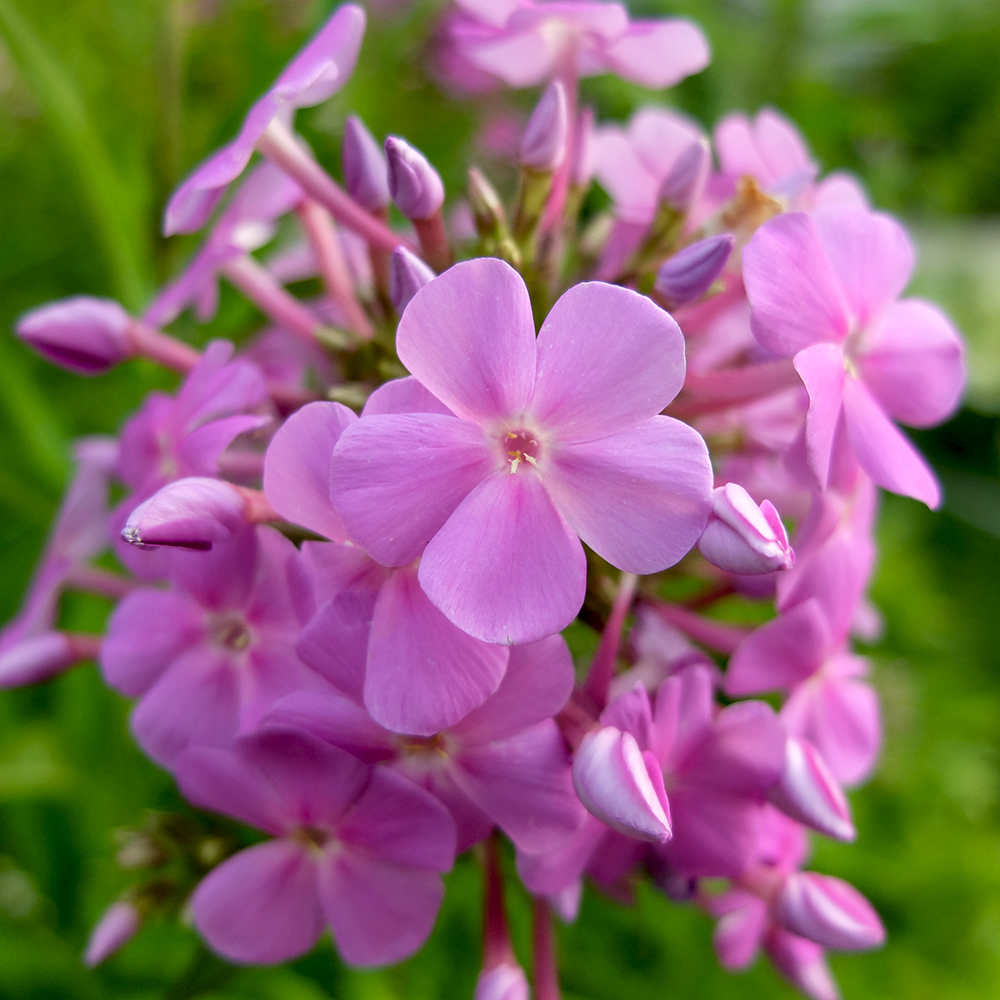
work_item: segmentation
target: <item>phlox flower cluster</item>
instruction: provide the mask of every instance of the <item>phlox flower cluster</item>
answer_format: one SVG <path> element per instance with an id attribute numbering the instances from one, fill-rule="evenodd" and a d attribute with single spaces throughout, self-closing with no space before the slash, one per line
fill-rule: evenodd
<path id="1" fill-rule="evenodd" d="M 115 439 L 81 441 L 73 480 L 20 615 L 0 633 L 0 685 L 35 683 L 95 658 L 108 685 L 133 701 L 132 736 L 196 807 L 250 825 L 267 839 L 188 868 L 202 876 L 136 883 L 99 921 L 85 958 L 94 965 L 125 944 L 150 917 L 188 909 L 208 947 L 234 963 L 282 963 L 311 949 L 326 929 L 349 965 L 378 966 L 411 956 L 430 934 L 456 854 L 475 849 L 484 871 L 482 1000 L 528 997 L 529 985 L 506 931 L 499 837 L 513 844 L 518 877 L 536 902 L 535 998 L 559 996 L 550 919 L 576 920 L 584 880 L 626 903 L 638 878 L 712 918 L 720 964 L 741 970 L 762 950 L 781 975 L 814 1000 L 838 996 L 824 952 L 878 947 L 885 931 L 870 903 L 846 881 L 807 869 L 809 835 L 855 839 L 846 791 L 872 774 L 882 741 L 878 698 L 853 643 L 877 638 L 880 617 L 868 600 L 878 486 L 938 506 L 937 478 L 898 425 L 930 427 L 957 408 L 964 382 L 962 340 L 940 309 L 905 294 L 914 252 L 900 223 L 873 210 L 856 180 L 820 173 L 796 127 L 774 110 L 726 116 L 713 131 L 662 106 L 640 108 L 627 123 L 598 123 L 578 99 L 578 79 L 606 71 L 660 89 L 707 65 L 708 43 L 689 21 L 632 21 L 622 4 L 590 0 L 460 0 L 441 27 L 437 61 L 450 87 L 542 87 L 540 100 L 520 139 L 520 186 L 506 202 L 475 167 L 466 193 L 446 192 L 433 164 L 400 136 L 378 143 L 357 117 L 345 121 L 341 185 L 294 131 L 295 110 L 325 101 L 348 81 L 363 43 L 364 11 L 342 5 L 250 111 L 236 139 L 199 165 L 166 206 L 165 233 L 208 228 L 203 248 L 138 318 L 113 302 L 82 296 L 43 306 L 20 319 L 18 335 L 53 362 L 88 376 L 141 356 L 181 373 L 176 393 L 152 393 Z M 188 309 L 204 321 L 216 312 L 220 279 L 239 289 L 269 321 L 239 346 L 216 340 L 200 353 L 160 329 Z M 61 590 L 94 590 L 118 601 L 102 637 L 59 629 Z M 446 196 L 466 205 L 476 228 L 445 225 Z M 774 615 L 752 629 L 731 608 L 763 603 Z M 319 294 L 302 299 L 286 287 L 309 278 Z M 297 238 L 271 246 L 286 215 Z M 596 633 L 594 656 L 571 658 Z"/>

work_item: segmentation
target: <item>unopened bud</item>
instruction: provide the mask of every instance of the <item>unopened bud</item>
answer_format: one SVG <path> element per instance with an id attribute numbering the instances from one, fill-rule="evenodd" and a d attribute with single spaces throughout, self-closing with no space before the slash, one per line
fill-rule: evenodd
<path id="1" fill-rule="evenodd" d="M 502 203 L 494 187 L 477 168 L 473 167 L 468 170 L 468 186 L 469 202 L 478 233 L 482 239 L 499 239 L 507 227 L 506 218 Z"/>
<path id="2" fill-rule="evenodd" d="M 840 879 L 811 872 L 794 872 L 788 876 L 772 908 L 773 916 L 784 928 L 821 946 L 848 951 L 869 949 L 881 945 L 885 939 L 885 930 L 878 915 L 864 896 L 848 883 Z"/>
<path id="3" fill-rule="evenodd" d="M 24 639 L 0 653 L 0 689 L 12 688 L 39 683 L 64 672 L 69 668 L 96 655 L 100 644 L 100 637 L 51 631 Z"/>
<path id="4" fill-rule="evenodd" d="M 346 119 L 342 149 L 341 153 L 345 185 L 351 197 L 369 211 L 377 211 L 386 208 L 390 201 L 386 161 L 381 147 L 359 118 L 352 115 Z"/>
<path id="5" fill-rule="evenodd" d="M 840 992 L 826 962 L 823 950 L 813 942 L 790 933 L 777 926 L 772 926 L 764 941 L 764 947 L 775 968 L 795 987 L 812 1000 L 840 1000 Z"/>
<path id="6" fill-rule="evenodd" d="M 405 217 L 412 220 L 425 220 L 439 212 L 444 200 L 444 187 L 440 176 L 421 153 L 400 137 L 389 136 L 385 143 L 388 172 L 388 188 L 393 201 Z"/>
<path id="7" fill-rule="evenodd" d="M 682 152 L 661 184 L 658 199 L 661 205 L 666 206 L 680 214 L 686 214 L 700 194 L 708 175 L 711 161 L 711 155 L 707 140 L 703 138 L 692 143 Z"/>
<path id="8" fill-rule="evenodd" d="M 739 574 L 762 574 L 790 568 L 794 563 L 794 553 L 789 543 L 786 531 L 778 513 L 770 502 L 765 500 L 759 508 L 744 488 L 733 482 L 714 490 L 713 510 L 705 529 L 697 544 L 698 551 L 712 564 L 728 572 Z"/>
<path id="9" fill-rule="evenodd" d="M 128 333 L 132 318 L 116 301 L 86 296 L 75 296 L 34 309 L 20 318 L 16 326 L 17 335 L 50 362 L 82 375 L 101 375 L 134 354 Z"/>
<path id="10" fill-rule="evenodd" d="M 641 751 L 634 737 L 612 726 L 606 726 L 586 734 L 575 755 L 572 772 L 574 786 L 582 803 L 595 817 L 625 835 L 652 842 L 666 842 L 672 835 L 669 806 L 659 765 L 651 753 Z"/>
<path id="11" fill-rule="evenodd" d="M 529 1000 L 530 993 L 526 976 L 522 968 L 512 961 L 505 961 L 481 973 L 475 988 L 474 1000 Z"/>
<path id="12" fill-rule="evenodd" d="M 735 238 L 730 234 L 722 234 L 698 241 L 685 248 L 664 262 L 658 270 L 653 289 L 669 308 L 676 308 L 698 299 L 709 289 L 723 271 L 735 245 Z"/>
<path id="13" fill-rule="evenodd" d="M 786 742 L 786 757 L 784 770 L 780 782 L 768 792 L 768 799 L 774 806 L 793 819 L 827 835 L 843 841 L 854 841 L 856 834 L 847 800 L 839 784 L 830 771 L 818 750 L 807 740 L 789 737 Z"/>
<path id="14" fill-rule="evenodd" d="M 565 90 L 561 82 L 555 81 L 548 86 L 528 121 L 521 143 L 519 153 L 520 162 L 523 167 L 539 172 L 552 173 L 558 168 L 565 155 L 568 127 L 568 115 Z"/>
<path id="15" fill-rule="evenodd" d="M 93 928 L 84 953 L 83 960 L 87 966 L 93 968 L 118 951 L 132 939 L 141 927 L 142 917 L 139 911 L 132 903 L 120 900 L 111 905 L 104 913 Z"/>
<path id="16" fill-rule="evenodd" d="M 247 525 L 245 498 L 236 488 L 220 480 L 201 477 L 190 477 L 169 483 L 133 511 L 121 533 L 124 540 L 138 546 L 172 546 L 197 550 L 209 550 L 214 543 L 227 540 Z"/>
<path id="17" fill-rule="evenodd" d="M 434 271 L 418 257 L 403 247 L 397 247 L 393 252 L 390 262 L 389 289 L 390 298 L 397 313 L 402 314 L 406 307 L 419 290 L 436 277 Z"/>

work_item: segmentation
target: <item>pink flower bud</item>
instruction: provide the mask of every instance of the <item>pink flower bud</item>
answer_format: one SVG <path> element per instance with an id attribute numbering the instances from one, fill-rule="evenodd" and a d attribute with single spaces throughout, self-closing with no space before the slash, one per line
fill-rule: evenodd
<path id="1" fill-rule="evenodd" d="M 828 968 L 822 948 L 811 941 L 804 939 L 775 926 L 769 932 L 764 943 L 765 950 L 777 970 L 794 986 L 813 1000 L 840 1000 L 841 994 Z"/>
<path id="2" fill-rule="evenodd" d="M 862 950 L 880 946 L 885 940 L 885 931 L 880 919 L 866 898 L 844 880 L 812 872 L 795 872 L 789 875 L 773 906 L 773 917 L 789 931 L 823 946 L 839 950 Z"/>
<path id="3" fill-rule="evenodd" d="M 444 187 L 440 176 L 421 153 L 401 138 L 391 136 L 386 139 L 385 146 L 388 169 L 388 188 L 393 201 L 406 218 L 419 221 L 429 218 L 439 211 L 444 201 Z"/>
<path id="4" fill-rule="evenodd" d="M 539 172 L 550 173 L 555 171 L 562 161 L 565 154 L 568 129 L 568 115 L 565 90 L 561 82 L 555 81 L 548 86 L 528 121 L 520 146 L 519 155 L 521 166 Z"/>
<path id="5" fill-rule="evenodd" d="M 82 375 L 101 375 L 134 353 L 128 334 L 131 317 L 116 301 L 86 296 L 76 296 L 45 305 L 22 316 L 16 326 L 17 335 L 50 362 Z"/>
<path id="6" fill-rule="evenodd" d="M 353 115 L 346 118 L 343 143 L 341 152 L 345 185 L 351 197 L 369 211 L 381 210 L 388 206 L 390 200 L 386 161 L 381 147 L 360 119 Z"/>
<path id="7" fill-rule="evenodd" d="M 673 309 L 695 300 L 705 293 L 722 272 L 736 243 L 734 236 L 728 233 L 707 238 L 692 244 L 670 258 L 659 268 L 653 288 Z"/>
<path id="8" fill-rule="evenodd" d="M 789 737 L 786 742 L 786 757 L 784 770 L 780 782 L 767 793 L 769 801 L 789 817 L 827 835 L 843 841 L 854 841 L 856 834 L 848 803 L 842 789 L 816 748 L 807 740 Z"/>
<path id="9" fill-rule="evenodd" d="M 699 552 L 711 563 L 728 572 L 742 574 L 761 574 L 790 568 L 794 562 L 794 556 L 783 524 L 773 505 L 766 499 L 759 508 L 744 488 L 733 482 L 714 490 L 712 515 L 697 545 Z"/>
<path id="10" fill-rule="evenodd" d="M 39 683 L 59 674 L 78 663 L 96 655 L 100 645 L 100 636 L 76 635 L 52 631 L 33 636 L 16 643 L 0 653 L 0 689 L 10 688 Z"/>
<path id="11" fill-rule="evenodd" d="M 401 315 L 410 301 L 422 287 L 430 282 L 436 275 L 430 267 L 414 254 L 402 247 L 398 247 L 393 252 L 390 262 L 389 291 L 391 300 L 396 311 Z"/>
<path id="12" fill-rule="evenodd" d="M 474 1000 L 529 1000 L 530 993 L 526 976 L 522 968 L 512 961 L 505 961 L 481 973 L 476 985 Z"/>
<path id="13" fill-rule="evenodd" d="M 683 214 L 688 212 L 691 206 L 700 194 L 708 175 L 711 159 L 708 141 L 703 138 L 690 144 L 678 157 L 672 168 L 661 183 L 658 201 Z"/>
<path id="14" fill-rule="evenodd" d="M 123 947 L 132 939 L 141 927 L 142 918 L 137 908 L 129 902 L 117 901 L 109 907 L 94 926 L 88 941 L 83 958 L 86 965 L 92 968 L 104 961 Z"/>
<path id="15" fill-rule="evenodd" d="M 232 486 L 220 480 L 198 477 L 190 477 L 169 483 L 133 511 L 122 531 L 122 539 L 138 546 L 171 546 L 199 550 L 209 550 L 215 542 L 225 541 L 247 525 L 246 503 L 242 495 Z"/>
<path id="16" fill-rule="evenodd" d="M 592 814 L 612 828 L 631 837 L 654 842 L 666 842 L 672 835 L 669 806 L 659 765 L 651 753 L 640 751 L 634 736 L 611 726 L 607 726 L 587 733 L 574 756 L 572 773 L 574 786 L 581 801 Z"/>

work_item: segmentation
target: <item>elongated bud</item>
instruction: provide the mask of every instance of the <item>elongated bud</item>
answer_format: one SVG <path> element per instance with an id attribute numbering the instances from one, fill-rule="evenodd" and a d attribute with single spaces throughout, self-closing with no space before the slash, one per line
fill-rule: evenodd
<path id="1" fill-rule="evenodd" d="M 17 321 L 16 330 L 19 337 L 50 362 L 82 375 L 99 375 L 111 369 L 134 353 L 128 334 L 131 317 L 116 301 L 87 296 L 76 296 L 54 302 L 28 312 Z"/>
<path id="2" fill-rule="evenodd" d="M 822 833 L 842 841 L 854 841 L 856 834 L 847 800 L 839 784 L 830 771 L 817 749 L 807 740 L 789 737 L 786 742 L 786 757 L 784 770 L 780 782 L 768 792 L 768 801 L 788 816 Z"/>
<path id="3" fill-rule="evenodd" d="M 522 167 L 538 172 L 551 173 L 559 167 L 565 155 L 568 129 L 568 114 L 565 90 L 561 82 L 555 81 L 548 86 L 528 121 L 520 146 L 519 156 Z"/>
<path id="4" fill-rule="evenodd" d="M 701 240 L 683 249 L 663 263 L 658 271 L 653 288 L 654 293 L 660 297 L 667 308 L 672 309 L 696 300 L 707 291 L 723 271 L 735 245 L 735 237 L 727 233 Z"/>
<path id="5" fill-rule="evenodd" d="M 27 638 L 15 644 L 0 654 L 0 690 L 43 682 L 96 655 L 100 647 L 101 637 L 52 631 Z"/>
<path id="6" fill-rule="evenodd" d="M 87 966 L 93 968 L 104 961 L 123 947 L 135 936 L 142 924 L 142 917 L 138 909 L 130 902 L 119 900 L 111 905 L 103 914 L 95 925 L 88 940 L 83 959 Z"/>
<path id="7" fill-rule="evenodd" d="M 390 262 L 389 288 L 390 298 L 397 313 L 402 314 L 409 302 L 419 290 L 436 277 L 434 271 L 418 257 L 402 247 L 398 247 L 393 253 Z"/>
<path id="8" fill-rule="evenodd" d="M 812 1000 L 840 1000 L 841 994 L 826 962 L 823 949 L 813 942 L 790 933 L 775 925 L 768 933 L 763 945 L 774 967 L 795 987 Z"/>
<path id="9" fill-rule="evenodd" d="M 221 480 L 199 477 L 189 477 L 168 484 L 134 510 L 122 531 L 123 540 L 138 546 L 171 546 L 197 550 L 209 550 L 214 543 L 225 541 L 244 528 L 248 522 L 247 502 L 241 490 Z"/>
<path id="10" fill-rule="evenodd" d="M 473 167 L 468 170 L 468 187 L 469 201 L 478 233 L 482 239 L 498 240 L 507 228 L 506 217 L 502 203 L 494 187 L 477 168 Z"/>
<path id="11" fill-rule="evenodd" d="M 707 140 L 703 138 L 692 143 L 680 154 L 673 167 L 664 179 L 659 190 L 659 203 L 681 214 L 686 214 L 702 190 L 710 168 L 711 156 Z"/>
<path id="12" fill-rule="evenodd" d="M 381 147 L 360 119 L 352 115 L 346 119 L 342 149 L 341 153 L 345 185 L 350 195 L 361 205 L 369 211 L 378 211 L 387 207 L 390 199 L 386 160 Z"/>
<path id="13" fill-rule="evenodd" d="M 795 872 L 789 875 L 772 908 L 773 917 L 789 931 L 825 947 L 848 951 L 869 949 L 881 945 L 885 939 L 885 930 L 878 915 L 864 896 L 843 880 L 813 872 Z"/>
<path id="14" fill-rule="evenodd" d="M 666 842 L 672 835 L 669 807 L 660 768 L 652 754 L 642 752 L 633 736 L 614 727 L 608 726 L 590 732 L 583 739 L 574 757 L 572 773 L 574 786 L 581 801 L 592 814 L 612 828 L 631 837 L 654 842 Z"/>
<path id="15" fill-rule="evenodd" d="M 522 968 L 515 962 L 505 961 L 481 973 L 475 988 L 474 1000 L 529 1000 L 530 993 L 527 979 Z"/>
<path id="16" fill-rule="evenodd" d="M 789 543 L 786 530 L 775 508 L 766 499 L 759 508 L 744 488 L 733 482 L 714 490 L 713 510 L 705 530 L 697 544 L 698 551 L 711 563 L 728 572 L 740 574 L 762 574 L 790 568 L 794 563 L 794 553 Z"/>
<path id="17" fill-rule="evenodd" d="M 426 220 L 439 211 L 444 201 L 444 187 L 440 176 L 421 153 L 401 138 L 390 135 L 385 143 L 388 172 L 388 188 L 393 201 L 405 217 L 411 220 Z"/>

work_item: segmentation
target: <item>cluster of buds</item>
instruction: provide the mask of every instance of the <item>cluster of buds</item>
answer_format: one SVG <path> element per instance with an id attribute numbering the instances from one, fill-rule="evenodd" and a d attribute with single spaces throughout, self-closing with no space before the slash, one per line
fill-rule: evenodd
<path id="1" fill-rule="evenodd" d="M 139 318 L 112 302 L 77 296 L 22 317 L 17 333 L 52 362 L 90 376 L 142 355 L 184 375 L 176 394 L 152 393 L 116 439 L 87 439 L 77 449 L 78 469 L 21 613 L 0 633 L 0 685 L 32 684 L 95 657 L 109 686 L 133 700 L 132 734 L 193 805 L 262 830 L 270 838 L 243 851 L 184 832 L 196 860 L 183 877 L 148 882 L 114 904 L 96 930 L 86 960 L 104 960 L 154 911 L 186 906 L 209 947 L 236 963 L 278 963 L 305 953 L 328 927 L 345 962 L 361 967 L 396 962 L 417 951 L 430 934 L 456 854 L 476 848 L 484 868 L 484 961 L 478 1000 L 527 998 L 529 986 L 508 938 L 497 837 L 513 843 L 520 880 L 535 899 L 535 1000 L 559 996 L 550 915 L 575 920 L 584 877 L 620 900 L 639 877 L 717 919 L 715 946 L 725 968 L 744 968 L 762 948 L 779 972 L 814 1000 L 838 996 L 823 954 L 879 946 L 885 931 L 867 900 L 843 880 L 805 870 L 808 831 L 849 842 L 856 836 L 845 791 L 872 773 L 881 740 L 878 699 L 852 640 L 876 637 L 879 615 L 868 602 L 877 486 L 938 506 L 937 479 L 895 422 L 926 428 L 956 408 L 964 383 L 962 341 L 945 316 L 927 301 L 900 298 L 914 265 L 908 236 L 845 175 L 822 179 L 795 127 L 775 112 L 725 117 L 710 139 L 696 123 L 663 108 L 640 109 L 627 125 L 601 124 L 578 101 L 578 79 L 601 71 L 662 88 L 707 65 L 707 43 L 688 21 L 632 21 L 618 3 L 462 0 L 446 22 L 441 60 L 452 84 L 545 87 L 520 141 L 520 185 L 507 205 L 478 168 L 468 172 L 472 229 L 448 232 L 443 181 L 421 152 L 394 135 L 381 146 L 357 117 L 345 121 L 342 187 L 293 130 L 294 110 L 327 100 L 350 76 L 363 41 L 364 12 L 343 5 L 251 110 L 237 138 L 202 164 L 173 195 L 163 219 L 167 234 L 211 227 L 202 250 Z M 200 353 L 160 329 L 189 308 L 203 321 L 215 314 L 220 277 L 240 290 L 271 323 L 239 348 L 216 340 Z M 104 636 L 68 634 L 57 627 L 62 589 L 97 591 L 118 601 Z M 601 633 L 591 663 L 574 665 L 563 629 Z M 581 209 L 594 179 L 611 198 L 611 210 L 581 223 Z M 752 629 L 731 614 L 744 602 L 774 606 L 774 617 Z M 297 219 L 298 241 L 261 255 L 287 214 Z M 306 301 L 285 286 L 318 277 L 324 292 Z M 93 564 L 110 546 L 120 571 Z M 161 864 L 156 830 L 140 839 Z M 108 510 L 111 482 L 126 496 Z"/>

